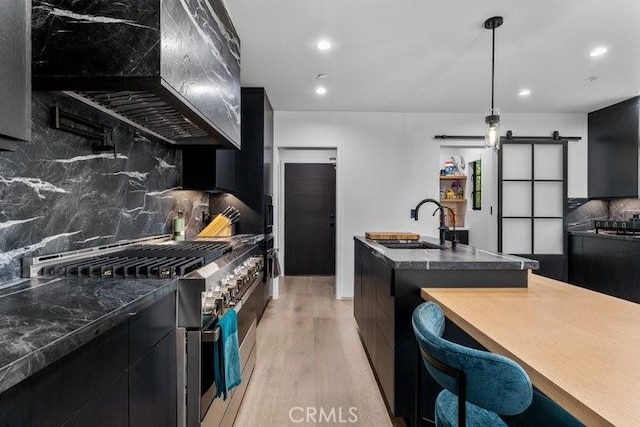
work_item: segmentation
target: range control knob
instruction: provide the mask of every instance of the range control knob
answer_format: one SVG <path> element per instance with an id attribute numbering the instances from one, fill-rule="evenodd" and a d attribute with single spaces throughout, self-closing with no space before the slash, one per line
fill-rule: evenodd
<path id="1" fill-rule="evenodd" d="M 202 314 L 211 315 L 219 315 L 222 311 L 223 303 L 223 299 L 218 292 L 212 291 L 203 292 L 202 301 Z"/>

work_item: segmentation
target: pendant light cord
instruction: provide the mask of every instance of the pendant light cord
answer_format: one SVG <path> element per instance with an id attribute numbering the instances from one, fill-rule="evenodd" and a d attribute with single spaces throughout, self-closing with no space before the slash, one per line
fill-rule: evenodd
<path id="1" fill-rule="evenodd" d="M 495 25 L 493 25 L 492 32 L 492 60 L 491 89 L 491 113 L 493 116 L 494 112 L 494 91 L 495 69 Z"/>

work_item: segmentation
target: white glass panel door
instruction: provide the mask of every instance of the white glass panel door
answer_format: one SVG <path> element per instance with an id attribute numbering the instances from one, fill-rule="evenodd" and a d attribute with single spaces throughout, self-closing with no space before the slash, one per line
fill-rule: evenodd
<path id="1" fill-rule="evenodd" d="M 532 189 L 531 182 L 522 182 L 516 181 L 514 182 L 504 182 L 503 189 L 503 198 L 507 202 L 503 204 L 503 215 L 511 217 L 530 217 L 532 209 Z"/>
<path id="2" fill-rule="evenodd" d="M 535 232 L 534 237 L 534 254 L 564 254 L 564 240 L 563 219 L 534 219 L 534 228 Z"/>
<path id="3" fill-rule="evenodd" d="M 503 147 L 503 179 L 507 180 L 522 179 L 530 180 L 532 177 L 532 158 L 532 149 L 531 145 L 517 145 L 513 144 L 509 145 L 506 142 Z"/>
<path id="4" fill-rule="evenodd" d="M 563 182 L 534 182 L 534 208 L 533 212 L 535 217 L 563 217 L 564 213 L 564 209 Z"/>
<path id="5" fill-rule="evenodd" d="M 566 141 L 516 140 L 503 143 L 500 164 L 501 171 L 499 186 L 500 201 L 499 222 L 499 250 L 506 253 L 525 255 L 564 255 L 565 240 L 566 172 Z"/>
<path id="6" fill-rule="evenodd" d="M 534 163 L 535 167 L 534 174 L 534 179 L 539 180 L 563 180 L 564 169 L 563 164 L 563 146 L 559 144 L 555 144 L 551 145 L 547 144 L 534 144 Z"/>
<path id="7" fill-rule="evenodd" d="M 531 234 L 532 228 L 531 223 L 531 219 L 510 219 L 503 219 L 503 245 L 502 252 L 514 254 L 527 254 L 531 252 Z"/>

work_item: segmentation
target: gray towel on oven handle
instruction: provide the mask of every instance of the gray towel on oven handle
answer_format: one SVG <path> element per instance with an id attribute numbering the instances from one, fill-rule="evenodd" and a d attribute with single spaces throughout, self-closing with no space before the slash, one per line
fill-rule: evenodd
<path id="1" fill-rule="evenodd" d="M 269 251 L 268 256 L 268 278 L 275 278 L 280 276 L 281 272 L 278 255 L 278 248 Z"/>

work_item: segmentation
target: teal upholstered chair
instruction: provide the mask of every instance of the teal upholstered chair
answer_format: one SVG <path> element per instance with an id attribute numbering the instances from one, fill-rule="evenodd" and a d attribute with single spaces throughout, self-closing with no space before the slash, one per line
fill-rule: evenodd
<path id="1" fill-rule="evenodd" d="M 534 393 L 531 382 L 526 372 L 515 362 L 500 355 L 467 347 L 453 343 L 442 338 L 445 325 L 445 317 L 440 307 L 432 302 L 425 302 L 415 309 L 412 320 L 414 330 L 426 368 L 433 377 L 444 389 L 437 397 L 435 407 L 435 416 L 436 426 L 480 426 L 484 427 L 518 425 L 581 426 L 579 422 L 555 403 L 538 393 Z"/>

